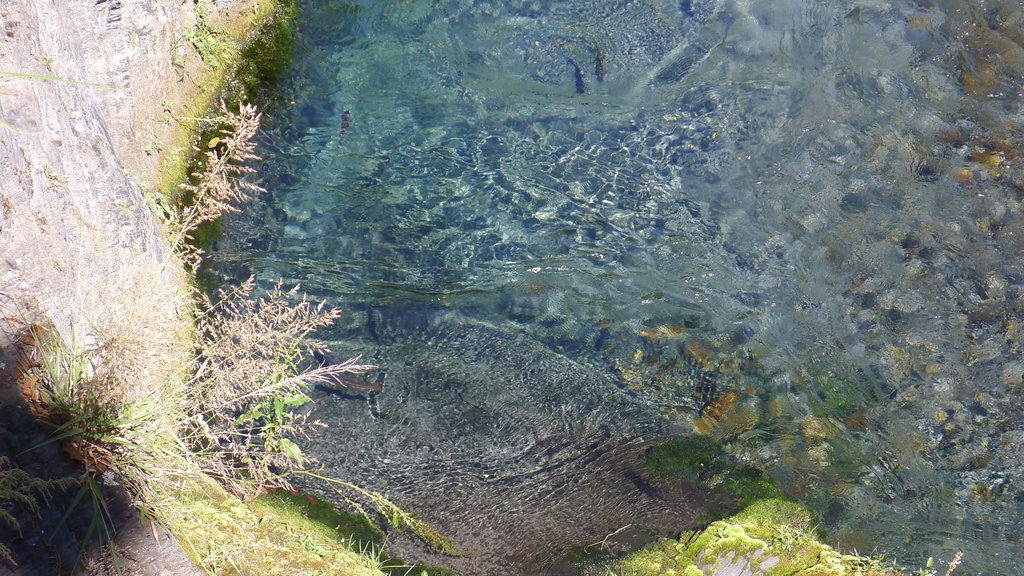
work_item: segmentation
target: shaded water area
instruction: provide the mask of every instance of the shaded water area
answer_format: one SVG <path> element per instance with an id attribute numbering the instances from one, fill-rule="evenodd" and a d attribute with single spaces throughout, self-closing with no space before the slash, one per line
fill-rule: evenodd
<path id="1" fill-rule="evenodd" d="M 893 556 L 909 567 L 965 551 L 962 573 L 1013 574 L 1022 559 L 1024 436 L 1022 309 L 1024 230 L 1020 77 L 1024 71 L 1024 7 L 1012 2 L 772 0 L 592 1 L 310 1 L 301 2 L 295 58 L 261 140 L 260 182 L 269 192 L 229 220 L 211 255 L 211 271 L 226 282 L 256 274 L 262 284 L 301 282 L 305 291 L 347 311 L 341 322 L 323 337 L 339 355 L 361 354 L 381 366 L 368 383 L 382 389 L 367 396 L 318 393 L 314 415 L 332 427 L 307 449 L 333 474 L 380 491 L 454 537 L 472 556 L 436 560 L 464 574 L 559 572 L 558 554 L 619 530 L 623 548 L 684 528 L 706 509 L 700 495 L 664 491 L 643 482 L 638 455 L 654 441 L 694 431 L 720 439 L 738 461 L 763 467 L 784 493 L 811 506 L 838 547 Z M 395 554 L 430 558 L 415 541 L 394 538 Z"/>

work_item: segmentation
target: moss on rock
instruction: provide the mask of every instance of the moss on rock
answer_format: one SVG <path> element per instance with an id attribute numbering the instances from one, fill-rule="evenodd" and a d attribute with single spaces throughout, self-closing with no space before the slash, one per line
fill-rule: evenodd
<path id="1" fill-rule="evenodd" d="M 736 515 L 713 523 L 699 533 L 685 533 L 677 540 L 667 540 L 655 543 L 617 562 L 613 572 L 620 576 L 710 576 L 718 574 L 762 574 L 766 576 L 900 576 L 898 571 L 882 564 L 879 560 L 840 553 L 822 542 L 814 529 L 815 521 L 810 512 L 801 505 L 779 499 L 768 499 L 755 502 Z"/>
<path id="2" fill-rule="evenodd" d="M 375 569 L 383 575 L 402 576 L 450 576 L 450 571 L 423 564 L 407 564 L 402 559 L 391 556 L 384 551 L 386 534 L 361 514 L 340 510 L 333 504 L 308 493 L 276 490 L 257 498 L 250 503 L 254 513 L 261 518 L 269 517 L 293 534 L 302 534 L 304 538 L 295 541 L 304 547 L 321 552 L 334 543 L 339 543 L 354 551 L 361 551 L 364 555 L 374 558 Z"/>
<path id="3" fill-rule="evenodd" d="M 276 98 L 275 93 L 281 79 L 291 62 L 296 26 L 296 17 L 298 9 L 297 0 L 276 0 L 273 15 L 266 19 L 241 50 L 238 64 L 229 80 L 229 99 L 254 103 L 263 111 L 271 108 Z"/>
<path id="4" fill-rule="evenodd" d="M 360 555 L 360 550 L 335 529 L 324 525 L 324 516 L 310 519 L 301 507 L 290 506 L 286 500 L 266 498 L 259 502 L 244 503 L 229 493 L 217 482 L 202 474 L 181 475 L 178 486 L 171 491 L 166 486 L 155 486 L 150 504 L 174 534 L 182 548 L 196 566 L 211 574 L 309 574 L 340 576 L 385 576 L 377 560 Z"/>

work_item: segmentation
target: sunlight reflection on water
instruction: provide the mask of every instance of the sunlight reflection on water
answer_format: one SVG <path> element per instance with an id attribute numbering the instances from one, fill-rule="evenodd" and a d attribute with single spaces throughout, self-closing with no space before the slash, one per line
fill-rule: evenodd
<path id="1" fill-rule="evenodd" d="M 328 338 L 356 353 L 375 349 L 365 327 L 374 310 L 446 309 L 520 330 L 554 351 L 614 372 L 618 385 L 674 422 L 723 439 L 737 457 L 766 468 L 787 493 L 812 505 L 840 546 L 893 553 L 909 565 L 964 549 L 968 571 L 1008 575 L 1020 557 L 1022 453 L 1022 243 L 1019 78 L 1024 66 L 1021 6 L 999 1 L 976 7 L 955 2 L 697 1 L 679 2 L 303 2 L 294 68 L 280 96 L 288 102 L 266 119 L 260 174 L 269 195 L 229 222 L 211 264 L 224 279 L 255 273 L 268 284 L 281 277 L 351 312 Z M 715 388 L 701 390 L 700 378 L 714 378 Z"/>

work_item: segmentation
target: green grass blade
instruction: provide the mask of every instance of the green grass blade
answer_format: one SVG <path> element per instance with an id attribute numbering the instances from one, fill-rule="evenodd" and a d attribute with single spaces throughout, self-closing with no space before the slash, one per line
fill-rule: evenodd
<path id="1" fill-rule="evenodd" d="M 76 494 L 71 503 L 60 520 L 57 525 L 58 529 L 65 524 L 72 513 L 84 497 L 90 490 L 88 484 L 83 484 L 83 485 Z M 51 540 L 57 534 L 58 530 L 55 530 L 53 535 L 51 536 Z"/>
<path id="2" fill-rule="evenodd" d="M 0 75 L 37 80 L 52 81 L 76 85 L 86 86 L 107 89 L 111 89 L 111 87 L 99 84 L 76 81 L 53 76 L 41 75 L 0 70 Z"/>
<path id="3" fill-rule="evenodd" d="M 91 415 L 87 414 L 83 414 L 59 426 L 55 426 L 55 432 L 60 432 L 50 436 L 47 440 L 45 440 L 21 453 L 23 454 L 33 450 L 38 449 L 51 443 L 63 440 L 70 437 L 84 435 L 81 429 L 74 427 L 74 425 L 89 419 Z"/>

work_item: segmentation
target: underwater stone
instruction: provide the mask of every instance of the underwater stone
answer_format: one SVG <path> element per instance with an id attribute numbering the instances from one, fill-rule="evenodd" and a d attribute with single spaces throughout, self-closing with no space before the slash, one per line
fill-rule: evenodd
<path id="1" fill-rule="evenodd" d="M 322 462 L 328 474 L 383 493 L 450 538 L 466 556 L 440 556 L 410 536 L 395 532 L 388 537 L 389 552 L 401 557 L 441 566 L 463 575 L 493 574 L 493 566 L 501 566 L 504 574 L 547 574 L 570 549 L 598 541 L 628 524 L 630 528 L 605 544 L 619 555 L 697 523 L 695 518 L 708 513 L 708 495 L 689 485 L 650 482 L 643 469 L 642 453 L 670 432 L 661 414 L 617 387 L 614 374 L 570 359 L 525 334 L 513 324 L 489 324 L 469 319 L 448 309 L 400 308 L 367 310 L 364 329 L 378 347 L 365 357 L 401 359 L 381 363 L 383 389 L 373 395 L 377 413 L 367 409 L 366 398 L 313 393 L 317 419 L 339 423 L 302 450 Z M 330 500 L 333 495 L 313 486 L 303 486 Z M 331 343 L 340 355 L 346 344 Z"/>

